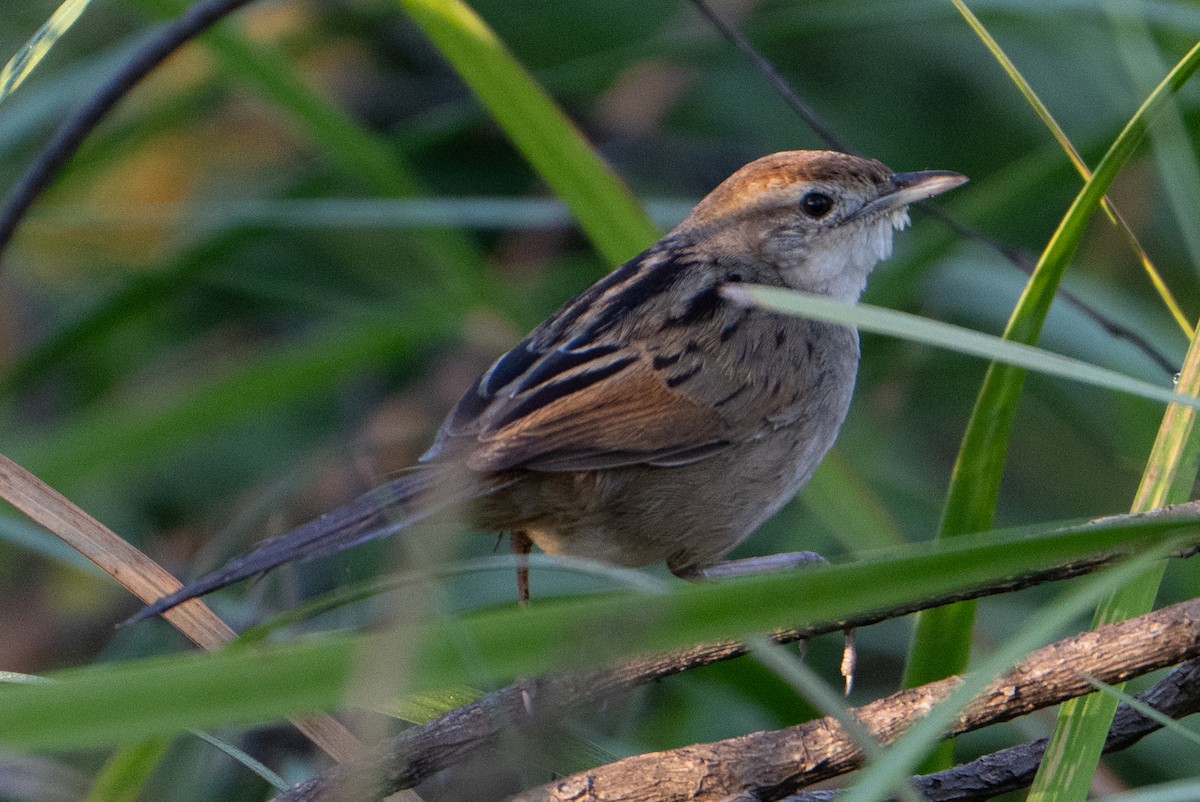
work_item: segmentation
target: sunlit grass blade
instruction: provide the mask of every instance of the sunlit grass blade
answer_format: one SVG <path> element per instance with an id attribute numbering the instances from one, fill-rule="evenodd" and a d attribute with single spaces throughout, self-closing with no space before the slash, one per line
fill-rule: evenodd
<path id="1" fill-rule="evenodd" d="M 464 3 L 454 0 L 399 0 L 399 4 L 408 12 L 450 62 L 542 178 L 570 208 L 589 238 L 609 262 L 618 265 L 658 239 L 658 231 L 634 198 L 578 130 L 513 57 L 484 21 Z"/>
<path id="2" fill-rule="evenodd" d="M 82 802 L 135 802 L 141 797 L 144 785 L 152 772 L 161 762 L 172 742 L 168 739 L 154 738 L 120 748 L 108 759 L 96 777 L 90 790 Z"/>
<path id="3" fill-rule="evenodd" d="M 1200 66 L 1200 43 L 1192 48 L 1146 99 L 1113 142 L 1051 237 L 1006 327 L 1004 338 L 1028 344 L 1036 342 L 1063 274 L 1082 237 L 1086 225 L 1117 174 L 1137 147 L 1149 122 Z M 964 434 L 943 510 L 940 537 L 949 537 L 986 530 L 992 526 L 1010 434 L 1025 378 L 1024 368 L 995 363 L 989 367 Z M 918 614 L 917 627 L 904 678 L 905 686 L 918 685 L 962 671 L 967 663 L 975 609 L 969 602 Z M 949 763 L 949 754 L 941 754 L 937 763 Z"/>
<path id="4" fill-rule="evenodd" d="M 1159 553 L 1196 541 L 1200 513 L 1183 509 L 1172 515 L 1115 518 L 1078 526 L 1025 528 L 907 546 L 845 564 L 712 584 L 672 583 L 669 593 L 609 595 L 552 600 L 521 609 L 506 607 L 445 621 L 435 620 L 383 635 L 333 635 L 297 642 L 228 650 L 212 655 L 181 655 L 58 673 L 55 684 L 0 688 L 0 704 L 6 724 L 0 731 L 0 743 L 20 748 L 66 748 L 127 742 L 188 729 L 269 721 L 285 715 L 359 704 L 366 689 L 347 694 L 355 655 L 379 648 L 378 638 L 408 643 L 413 660 L 409 693 L 474 683 L 482 664 L 499 680 L 726 638 L 783 627 L 842 621 L 873 611 L 895 608 L 995 581 L 1105 555 Z M 470 643 L 471 660 L 464 660 L 463 643 Z"/>
<path id="5" fill-rule="evenodd" d="M 759 306 L 790 314 L 856 326 L 860 329 L 942 348 L 994 361 L 1166 403 L 1179 403 L 1200 407 L 1200 400 L 1120 373 L 1018 342 L 907 313 L 863 304 L 848 304 L 820 296 L 765 286 L 735 285 L 724 290 L 727 297 L 745 300 Z"/>
<path id="6" fill-rule="evenodd" d="M 888 746 L 887 759 L 872 762 L 863 770 L 853 786 L 839 798 L 844 802 L 879 802 L 887 797 L 890 789 L 905 781 L 914 771 L 919 763 L 935 748 L 963 708 L 993 680 L 1011 668 L 1027 654 L 1052 639 L 1056 634 L 1115 588 L 1146 570 L 1157 557 L 1150 553 L 1087 580 L 1056 603 L 1042 607 L 1036 619 L 1027 623 L 1013 636 L 979 663 L 944 700 L 927 713 L 897 741 Z"/>
<path id="7" fill-rule="evenodd" d="M 1085 800 L 1120 698 L 1116 693 L 1100 694 L 1063 704 L 1042 764 L 1028 798 L 1037 802 Z M 1165 414 L 1130 510 L 1140 512 L 1191 497 L 1200 460 L 1200 437 L 1195 428 L 1196 410 L 1172 404 Z M 1184 222 L 1186 244 L 1194 260 L 1200 253 L 1200 244 L 1186 219 L 1196 208 L 1195 194 L 1200 185 L 1189 144 L 1176 114 L 1166 114 L 1163 127 L 1165 141 L 1152 143 L 1177 213 Z M 1153 607 L 1166 566 L 1160 565 L 1115 591 L 1098 609 L 1093 623 L 1098 626 L 1142 614 Z M 1137 85 L 1147 82 L 1146 67 L 1135 63 L 1158 50 L 1143 26 L 1127 19 L 1118 22 L 1118 36 Z M 1179 379 L 1179 390 L 1190 395 L 1200 394 L 1200 338 L 1194 338 Z M 1133 38 L 1139 47 L 1138 60 L 1128 52 Z M 1174 170 L 1165 169 L 1168 162 L 1180 165 Z M 1110 5 L 1110 14 L 1116 15 L 1115 9 Z"/>
<path id="8" fill-rule="evenodd" d="M 57 42 L 77 20 L 90 3 L 90 0 L 65 0 L 45 23 L 30 39 L 6 64 L 0 71 L 0 102 L 2 102 L 17 89 Z"/>
<path id="9" fill-rule="evenodd" d="M 1119 700 L 1114 694 L 1096 694 L 1063 704 L 1057 722 L 1029 796 L 1038 802 L 1068 802 L 1085 799 Z M 1166 411 L 1132 506 L 1132 512 L 1143 512 L 1188 499 L 1193 488 L 1200 459 L 1200 436 L 1195 427 L 1196 409 L 1173 403 Z M 1152 609 L 1165 568 L 1165 563 L 1155 566 L 1114 591 L 1097 610 L 1093 625 L 1098 626 L 1142 614 Z M 1193 396 L 1200 394 L 1200 336 L 1193 340 L 1179 380 L 1180 391 Z"/>
<path id="10" fill-rule="evenodd" d="M 30 684 L 49 683 L 53 681 L 47 678 L 36 675 L 32 675 L 19 672 L 7 671 L 0 671 L 0 683 L 23 684 Z"/>
<path id="11" fill-rule="evenodd" d="M 1142 715 L 1155 721 L 1175 736 L 1191 741 L 1195 746 L 1200 747 L 1200 733 L 1188 728 L 1179 720 L 1171 717 L 1118 688 L 1093 677 L 1089 677 L 1089 682 L 1103 692 L 1115 696 L 1120 703 L 1132 708 Z"/>
<path id="12" fill-rule="evenodd" d="M 1092 173 L 1061 127 L 1029 83 L 986 28 L 962 0 L 952 0 L 953 4 L 994 57 L 1057 141 L 1085 182 L 1091 178 Z M 1149 256 L 1124 218 L 1106 196 L 1101 201 L 1101 207 L 1135 254 L 1155 289 L 1176 323 L 1190 340 L 1195 330 Z"/>

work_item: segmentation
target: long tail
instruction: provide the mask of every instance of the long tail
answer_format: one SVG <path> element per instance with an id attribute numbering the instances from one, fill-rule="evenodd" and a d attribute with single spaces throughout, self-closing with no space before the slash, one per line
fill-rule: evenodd
<path id="1" fill-rule="evenodd" d="M 418 467 L 338 508 L 291 531 L 263 541 L 250 551 L 234 558 L 221 567 L 146 606 L 121 625 L 128 625 L 165 612 L 186 601 L 290 562 L 305 562 L 336 553 L 362 543 L 392 534 L 442 510 L 491 493 L 511 483 L 502 481 L 468 481 L 453 468 Z"/>

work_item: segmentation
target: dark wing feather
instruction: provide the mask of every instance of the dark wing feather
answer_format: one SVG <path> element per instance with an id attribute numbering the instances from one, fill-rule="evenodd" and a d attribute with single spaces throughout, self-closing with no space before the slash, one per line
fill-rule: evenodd
<path id="1" fill-rule="evenodd" d="M 694 343 L 685 366 L 655 358 L 666 341 L 679 338 L 672 332 L 647 330 L 647 321 L 662 320 L 665 326 L 697 304 L 690 295 L 678 310 L 678 295 L 670 290 L 697 268 L 697 262 L 681 257 L 679 249 L 652 250 L 631 261 L 570 302 L 492 366 L 462 397 L 443 425 L 434 444 L 421 461 L 454 461 L 476 471 L 491 472 L 522 468 L 545 471 L 577 471 L 637 464 L 681 464 L 708 456 L 729 444 L 727 423 L 708 399 L 694 396 L 692 386 L 680 387 L 700 369 L 689 365 L 700 356 Z M 705 311 L 717 333 L 716 292 L 705 293 Z"/>
<path id="2" fill-rule="evenodd" d="M 589 470 L 644 463 L 679 463 L 704 457 L 726 445 L 723 420 L 710 408 L 694 403 L 667 387 L 662 376 L 650 369 L 643 358 L 627 357 L 604 369 L 559 380 L 492 406 L 477 437 L 477 445 L 466 458 L 467 467 L 482 471 L 500 471 L 518 467 L 549 471 Z M 584 383 L 592 375 L 599 376 L 592 382 Z"/>

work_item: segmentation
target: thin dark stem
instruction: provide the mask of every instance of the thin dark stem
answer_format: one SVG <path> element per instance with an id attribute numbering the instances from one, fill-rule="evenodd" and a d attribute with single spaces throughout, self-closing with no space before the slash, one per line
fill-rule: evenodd
<path id="1" fill-rule="evenodd" d="M 147 43 L 95 93 L 62 122 L 22 175 L 0 211 L 0 258 L 4 254 L 16 229 L 33 204 L 75 153 L 82 142 L 98 124 L 135 85 L 181 46 L 251 0 L 200 0 L 173 20 L 163 25 L 152 35 Z"/>
<path id="2" fill-rule="evenodd" d="M 1179 366 L 1171 361 L 1136 331 L 1114 320 L 1067 290 L 1060 288 L 1056 291 L 1056 296 L 1072 306 L 1114 338 L 1126 340 L 1141 351 L 1170 377 L 1178 372 Z M 923 202 L 917 205 L 923 213 L 938 220 L 960 236 L 979 242 L 994 250 L 1018 269 L 1027 274 L 1032 274 L 1036 266 L 1035 260 L 1028 254 L 952 217 L 933 203 Z"/>
<path id="3" fill-rule="evenodd" d="M 738 29 L 725 21 L 703 0 L 692 0 L 693 5 L 720 33 L 744 55 L 765 78 L 789 108 L 800 117 L 813 132 L 832 149 L 859 156 L 849 145 L 839 140 L 829 127 L 823 123 L 815 110 L 779 72 L 775 66 L 752 45 Z"/>

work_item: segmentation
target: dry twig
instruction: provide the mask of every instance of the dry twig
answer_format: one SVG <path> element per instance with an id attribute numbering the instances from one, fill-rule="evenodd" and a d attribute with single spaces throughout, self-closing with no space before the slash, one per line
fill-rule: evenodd
<path id="1" fill-rule="evenodd" d="M 366 802 L 399 789 L 412 787 L 481 750 L 493 746 L 502 733 L 537 728 L 560 717 L 568 709 L 605 700 L 641 685 L 695 668 L 746 654 L 743 642 L 723 641 L 626 661 L 600 670 L 549 675 L 511 685 L 402 732 L 358 762 L 331 767 L 279 796 L 277 802 L 330 802 Z M 1120 558 L 1120 554 L 1109 554 L 1092 560 L 1003 580 L 992 585 L 855 618 L 802 629 L 776 631 L 772 637 L 780 644 L 840 630 L 846 626 L 859 627 L 954 601 L 979 598 L 1085 574 Z M 1193 505 L 1181 505 L 1147 514 L 1154 517 L 1190 514 Z M 350 777 L 373 778 L 365 785 L 356 785 L 355 795 L 344 795 Z"/>
<path id="2" fill-rule="evenodd" d="M 712 802 L 732 799 L 779 800 L 802 786 L 848 772 L 862 764 L 862 750 L 831 717 L 780 730 L 755 733 L 717 742 L 631 757 L 572 776 L 513 797 L 513 802 Z M 991 684 L 958 717 L 947 735 L 957 735 L 1016 717 L 1096 690 L 1087 677 L 1111 683 L 1122 682 L 1200 654 L 1200 600 L 1192 600 L 1139 617 L 1086 632 L 1040 649 Z M 948 678 L 878 700 L 851 711 L 873 737 L 885 745 L 895 740 L 958 686 L 959 678 Z"/>
<path id="3" fill-rule="evenodd" d="M 98 566 L 142 601 L 148 603 L 181 587 L 181 583 L 165 569 L 52 488 L 6 457 L 0 454 L 0 496 Z M 207 651 L 215 651 L 236 637 L 236 633 L 201 600 L 191 600 L 162 616 L 193 642 Z M 362 752 L 357 740 L 340 722 L 329 716 L 315 716 L 294 721 L 295 726 L 336 760 L 349 760 Z"/>

